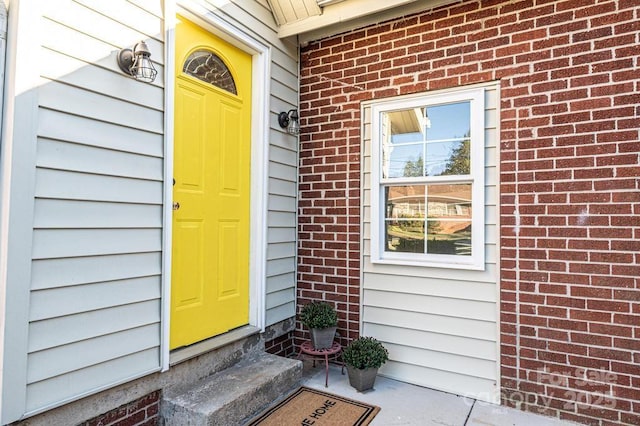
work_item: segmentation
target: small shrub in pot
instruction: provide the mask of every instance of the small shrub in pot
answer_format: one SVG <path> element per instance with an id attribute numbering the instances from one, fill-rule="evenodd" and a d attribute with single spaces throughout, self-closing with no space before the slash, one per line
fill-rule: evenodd
<path id="1" fill-rule="evenodd" d="M 302 307 L 300 314 L 300 321 L 310 329 L 315 328 L 319 329 L 337 326 L 337 313 L 333 307 L 333 306 L 326 302 L 320 301 L 312 301 Z"/>
<path id="2" fill-rule="evenodd" d="M 332 305 L 326 302 L 320 301 L 312 301 L 302 307 L 300 314 L 300 321 L 310 330 L 312 343 L 315 349 L 323 349 L 330 348 L 333 343 L 337 326 L 337 313 Z"/>
<path id="3" fill-rule="evenodd" d="M 376 338 L 361 336 L 350 343 L 343 351 L 343 359 L 347 367 L 350 384 L 360 392 L 373 388 L 378 369 L 390 358 L 387 349 Z"/>

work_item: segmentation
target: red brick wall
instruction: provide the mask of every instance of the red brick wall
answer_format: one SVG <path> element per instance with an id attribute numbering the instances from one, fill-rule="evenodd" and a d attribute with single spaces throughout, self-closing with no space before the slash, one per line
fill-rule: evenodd
<path id="1" fill-rule="evenodd" d="M 151 393 L 137 400 L 119 407 L 85 422 L 78 426 L 155 426 L 159 424 L 159 410 L 160 390 Z"/>
<path id="2" fill-rule="evenodd" d="M 301 144 L 300 171 L 298 305 L 315 298 L 332 301 L 340 312 L 340 334 L 354 338 L 359 325 L 360 227 L 360 101 L 496 80 L 501 81 L 500 140 L 501 172 L 501 331 L 502 403 L 589 424 L 640 424 L 640 298 L 640 94 L 640 4 L 638 0 L 492 1 L 464 2 L 324 39 L 301 49 Z M 296 333 L 298 344 L 305 334 L 299 327 Z"/>
<path id="3" fill-rule="evenodd" d="M 277 355 L 284 357 L 292 357 L 296 355 L 293 345 L 293 332 L 289 332 L 269 341 L 265 342 L 265 351 L 272 354 Z"/>

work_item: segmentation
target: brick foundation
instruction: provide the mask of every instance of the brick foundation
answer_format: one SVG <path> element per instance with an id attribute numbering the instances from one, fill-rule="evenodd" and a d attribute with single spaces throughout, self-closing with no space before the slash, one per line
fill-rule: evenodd
<path id="1" fill-rule="evenodd" d="M 270 341 L 265 342 L 265 351 L 272 354 L 290 358 L 290 357 L 294 357 L 296 353 L 293 342 L 293 332 L 289 332 L 285 334 L 274 339 Z"/>
<path id="2" fill-rule="evenodd" d="M 161 391 L 155 391 L 137 400 L 121 406 L 115 409 L 80 424 L 79 426 L 155 426 L 159 424 L 159 407 Z"/>
<path id="3" fill-rule="evenodd" d="M 640 424 L 640 246 L 640 71 L 640 6 L 636 0 L 501 1 L 493 0 L 463 2 L 313 42 L 301 50 L 301 138 L 299 194 L 298 305 L 320 298 L 333 303 L 339 312 L 339 333 L 347 340 L 356 336 L 359 328 L 360 260 L 360 101 L 498 80 L 501 84 L 500 132 L 501 362 L 502 402 L 507 405 L 588 424 Z M 307 336 L 298 323 L 294 341 L 298 344 Z"/>

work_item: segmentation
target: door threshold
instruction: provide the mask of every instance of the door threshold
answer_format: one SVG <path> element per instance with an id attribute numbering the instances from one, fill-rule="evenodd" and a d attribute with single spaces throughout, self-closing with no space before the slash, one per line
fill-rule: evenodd
<path id="1" fill-rule="evenodd" d="M 170 352 L 169 357 L 169 365 L 172 366 L 198 356 L 202 354 L 219 348 L 252 335 L 260 333 L 261 328 L 249 325 L 247 325 L 232 330 L 228 332 L 188 346 L 175 349 Z"/>

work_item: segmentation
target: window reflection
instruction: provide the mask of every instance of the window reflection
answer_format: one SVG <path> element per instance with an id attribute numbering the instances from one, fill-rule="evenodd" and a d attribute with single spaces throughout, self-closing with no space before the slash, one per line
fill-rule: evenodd
<path id="1" fill-rule="evenodd" d="M 428 213 L 428 233 L 427 237 L 428 243 L 427 251 L 430 253 L 464 255 L 471 255 L 471 218 L 472 214 L 471 201 L 471 184 L 439 184 L 437 185 L 428 185 L 427 207 Z"/>
<path id="2" fill-rule="evenodd" d="M 429 106 L 427 109 L 430 125 L 426 134 L 426 139 L 430 141 L 453 139 L 457 139 L 470 134 L 470 102 L 461 102 L 457 103 Z"/>
<path id="3" fill-rule="evenodd" d="M 411 185 L 409 186 L 396 186 L 388 187 L 386 196 L 387 216 L 394 219 L 419 218 L 423 218 L 426 216 L 425 201 L 425 185 Z"/>
<path id="4" fill-rule="evenodd" d="M 471 225 L 472 213 L 471 202 L 472 184 L 431 184 L 429 185 L 413 185 L 391 186 L 385 188 L 385 251 L 399 252 L 441 254 L 471 256 Z"/>
<path id="5" fill-rule="evenodd" d="M 450 175 L 470 175 L 470 102 L 456 103 L 409 109 L 383 113 L 382 118 L 382 177 L 386 179 L 399 178 Z"/>
<path id="6" fill-rule="evenodd" d="M 455 175 L 466 175 L 470 173 L 470 145 L 469 140 L 458 140 L 456 141 L 437 142 L 427 144 L 427 163 L 426 168 L 428 176 Z"/>
<path id="7" fill-rule="evenodd" d="M 424 253 L 426 205 L 425 190 L 425 185 L 412 185 L 408 186 L 392 186 L 386 188 L 386 224 L 385 229 L 387 250 L 390 251 L 416 253 Z"/>

